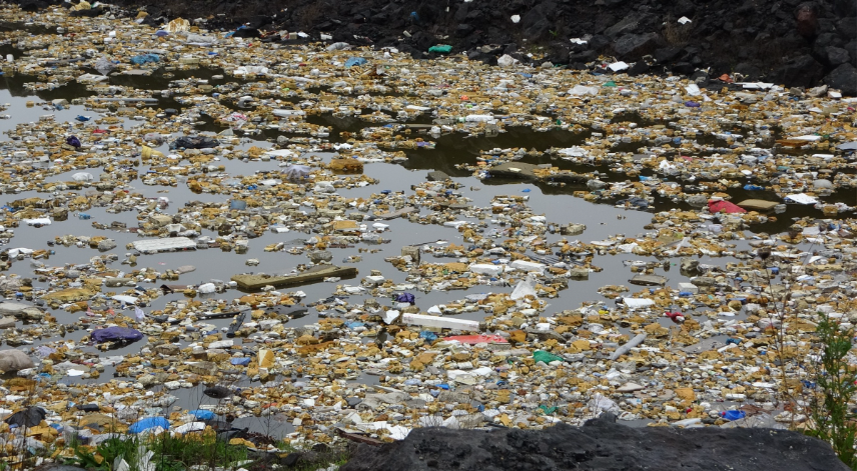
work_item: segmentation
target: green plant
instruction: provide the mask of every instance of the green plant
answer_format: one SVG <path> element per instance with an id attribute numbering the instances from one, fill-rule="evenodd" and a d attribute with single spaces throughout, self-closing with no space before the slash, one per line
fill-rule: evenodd
<path id="1" fill-rule="evenodd" d="M 852 347 L 852 339 L 855 334 L 854 329 L 842 329 L 838 322 L 832 321 L 827 315 L 822 313 L 816 332 L 821 345 L 820 368 L 816 374 L 816 386 L 811 396 L 809 409 L 812 421 L 806 433 L 830 443 L 840 459 L 852 469 L 857 471 L 857 450 L 855 450 L 855 439 L 857 439 L 857 424 L 854 413 L 850 411 L 849 403 L 857 390 L 857 369 L 848 364 L 847 357 Z"/>
<path id="2" fill-rule="evenodd" d="M 247 460 L 247 451 L 244 446 L 230 445 L 222 440 L 217 440 L 214 434 L 202 434 L 194 433 L 177 436 L 173 436 L 167 433 L 145 439 L 134 436 L 118 438 L 111 438 L 98 445 L 95 450 L 75 443 L 72 447 L 75 452 L 75 457 L 63 460 L 65 464 L 101 471 L 109 471 L 115 460 L 120 457 L 128 463 L 132 470 L 136 470 L 137 464 L 141 454 L 150 451 L 156 452 L 150 461 L 155 464 L 157 471 L 181 471 L 195 465 L 205 465 L 212 469 L 216 467 L 227 468 L 232 464 Z M 103 458 L 100 463 L 96 455 Z"/>
<path id="3" fill-rule="evenodd" d="M 111 438 L 98 445 L 96 452 L 104 458 L 104 462 L 111 466 L 116 459 L 120 457 L 130 464 L 138 462 L 137 461 L 140 450 L 140 441 L 135 435 L 124 440 L 117 438 Z"/>
<path id="4" fill-rule="evenodd" d="M 74 458 L 66 458 L 62 460 L 63 464 L 72 466 L 76 466 L 87 469 L 93 469 L 107 471 L 110 469 L 107 460 L 103 460 L 100 464 L 97 460 L 94 453 L 78 445 L 74 445 Z"/>
<path id="5" fill-rule="evenodd" d="M 152 461 L 158 461 L 158 471 L 169 469 L 169 462 L 191 465 L 196 464 L 208 464 L 219 467 L 247 459 L 247 450 L 244 446 L 230 445 L 223 440 L 219 440 L 212 434 L 188 434 L 174 437 L 164 433 L 152 447 L 162 457 L 157 457 Z"/>
<path id="6" fill-rule="evenodd" d="M 786 303 L 790 290 L 787 289 L 785 293 L 775 293 L 773 285 L 774 280 L 768 266 L 768 262 L 772 251 L 767 247 L 757 251 L 757 255 L 761 260 L 770 299 L 762 303 L 764 309 L 770 322 L 770 329 L 772 329 L 774 342 L 772 346 L 778 364 L 776 369 L 779 373 L 779 385 L 777 399 L 790 407 L 796 402 L 789 384 L 787 372 L 789 357 L 787 353 L 786 331 L 790 312 Z M 793 422 L 790 428 L 794 428 Z"/>

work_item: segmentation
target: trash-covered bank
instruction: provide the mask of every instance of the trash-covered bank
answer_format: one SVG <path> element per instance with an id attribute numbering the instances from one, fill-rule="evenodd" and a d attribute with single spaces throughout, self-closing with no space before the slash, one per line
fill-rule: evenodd
<path id="1" fill-rule="evenodd" d="M 799 362 L 779 365 L 773 349 L 779 303 L 786 302 L 785 339 L 797 358 L 811 358 L 811 336 L 820 311 L 853 323 L 855 101 L 828 87 L 805 90 L 725 79 L 702 86 L 687 78 L 580 72 L 512 63 L 494 68 L 456 55 L 418 62 L 392 48 L 373 50 L 339 42 L 304 44 L 265 43 L 178 20 L 154 28 L 109 10 L 89 19 L 60 8 L 29 14 L 10 7 L 0 13 L 15 28 L 2 33 L 7 120 L 0 122 L 2 277 L 0 369 L 6 372 L 1 407 L 8 418 L 0 439 L 67 452 L 70 436 L 93 444 L 121 434 L 232 432 L 236 443 L 263 450 L 275 448 L 248 434 L 275 435 L 301 447 L 343 440 L 342 433 L 384 441 L 402 439 L 416 426 L 541 428 L 561 421 L 576 425 L 607 410 L 626 423 L 693 427 L 792 423 L 796 415 L 777 406 L 780 380 L 809 381 Z"/>

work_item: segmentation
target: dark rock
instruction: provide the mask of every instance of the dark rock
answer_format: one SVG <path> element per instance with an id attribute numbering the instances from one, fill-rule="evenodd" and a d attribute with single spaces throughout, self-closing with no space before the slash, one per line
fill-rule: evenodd
<path id="1" fill-rule="evenodd" d="M 461 3 L 457 8 L 454 15 L 454 19 L 456 22 L 460 22 L 464 21 L 467 16 L 469 12 L 469 3 Z"/>
<path id="2" fill-rule="evenodd" d="M 825 83 L 832 88 L 841 90 L 842 93 L 847 96 L 857 96 L 857 69 L 849 63 L 845 63 L 840 65 L 824 78 Z"/>
<path id="3" fill-rule="evenodd" d="M 541 430 L 532 431 L 506 428 L 492 431 L 415 428 L 405 440 L 376 447 L 361 444 L 354 450 L 348 463 L 341 467 L 341 471 L 419 471 L 455 469 L 489 471 L 511 470 L 520 471 L 575 470 L 602 471 L 615 470 L 632 471 L 677 469 L 677 462 L 683 471 L 757 471 L 760 463 L 765 463 L 765 469 L 797 471 L 845 471 L 849 469 L 836 456 L 829 445 L 823 441 L 792 431 L 746 428 L 724 429 L 713 427 L 684 429 L 668 427 L 632 428 L 616 424 L 613 414 L 603 414 L 601 418 L 589 421 L 582 427 L 573 427 L 563 423 Z"/>
<path id="4" fill-rule="evenodd" d="M 465 36 L 471 33 L 474 29 L 474 27 L 468 24 L 459 24 L 456 28 L 456 35 L 461 36 Z"/>
<path id="5" fill-rule="evenodd" d="M 546 59 L 552 63 L 556 65 L 566 64 L 569 62 L 570 52 L 569 48 L 564 44 L 553 43 L 548 47 Z"/>
<path id="6" fill-rule="evenodd" d="M 710 79 L 709 75 L 703 71 L 697 71 L 690 76 L 691 80 L 698 84 L 707 84 Z"/>
<path id="7" fill-rule="evenodd" d="M 685 75 L 689 75 L 694 72 L 695 68 L 691 63 L 687 62 L 679 62 L 674 65 L 671 69 L 674 73 Z"/>
<path id="8" fill-rule="evenodd" d="M 826 48 L 826 56 L 827 61 L 831 66 L 835 67 L 841 64 L 847 63 L 850 59 L 850 55 L 848 51 L 842 48 L 832 47 L 833 46 Z"/>
<path id="9" fill-rule="evenodd" d="M 426 51 L 437 42 L 433 35 L 423 31 L 420 31 L 414 34 L 413 34 L 410 40 L 417 49 L 421 51 Z"/>
<path id="10" fill-rule="evenodd" d="M 48 7 L 56 3 L 48 0 L 24 0 L 19 3 L 20 8 L 24 11 L 32 12 L 47 8 Z"/>
<path id="11" fill-rule="evenodd" d="M 672 46 L 668 46 L 663 48 L 657 49 L 654 54 L 654 58 L 660 63 L 667 63 L 672 61 L 678 57 L 682 53 L 682 49 L 678 47 Z"/>
<path id="12" fill-rule="evenodd" d="M 843 47 L 845 50 L 850 51 L 850 62 L 853 66 L 857 67 L 857 39 L 851 41 Z"/>
<path id="13" fill-rule="evenodd" d="M 593 50 L 590 50 L 575 54 L 569 55 L 569 62 L 574 62 L 585 63 L 595 61 L 598 57 L 598 53 Z"/>
<path id="14" fill-rule="evenodd" d="M 853 0 L 835 0 L 833 1 L 837 14 L 844 16 L 853 16 L 857 15 L 857 3 Z"/>
<path id="15" fill-rule="evenodd" d="M 381 25 L 385 24 L 389 21 L 389 17 L 386 13 L 382 12 L 380 12 L 370 17 L 370 21 L 375 24 L 379 24 Z"/>
<path id="16" fill-rule="evenodd" d="M 520 63 L 525 64 L 530 64 L 534 61 L 530 57 L 524 54 L 517 52 L 511 54 L 509 55 L 520 62 Z"/>
<path id="17" fill-rule="evenodd" d="M 809 55 L 802 55 L 788 62 L 773 72 L 770 76 L 770 80 L 779 84 L 786 84 L 792 86 L 815 87 L 823 75 L 823 66 Z"/>
<path id="18" fill-rule="evenodd" d="M 829 33 L 837 33 L 836 22 L 833 18 L 818 18 L 818 29 L 817 27 L 818 34 Z"/>
<path id="19" fill-rule="evenodd" d="M 659 35 L 653 32 L 642 34 L 628 34 L 624 35 L 614 42 L 613 47 L 616 54 L 623 60 L 638 60 L 643 56 L 654 52 L 659 45 Z"/>
<path id="20" fill-rule="evenodd" d="M 640 23 L 639 15 L 635 13 L 632 13 L 617 23 L 605 30 L 604 34 L 609 37 L 617 37 L 626 34 L 633 33 Z"/>
<path id="21" fill-rule="evenodd" d="M 479 61 L 488 65 L 497 65 L 497 56 L 475 50 L 468 53 L 468 58 L 473 61 Z"/>
<path id="22" fill-rule="evenodd" d="M 823 33 L 818 36 L 815 40 L 813 44 L 815 49 L 816 48 L 822 49 L 830 46 L 834 46 L 841 43 L 840 39 L 837 34 L 831 33 Z"/>
<path id="23" fill-rule="evenodd" d="M 641 60 L 634 63 L 626 72 L 630 76 L 635 76 L 647 73 L 650 71 L 650 66 Z"/>
<path id="24" fill-rule="evenodd" d="M 836 30 L 846 41 L 849 40 L 857 39 L 857 17 L 849 17 L 840 19 L 836 24 Z"/>
<path id="25" fill-rule="evenodd" d="M 589 39 L 588 44 L 589 48 L 594 51 L 599 52 L 604 50 L 610 46 L 610 40 L 606 36 L 600 35 L 595 35 Z"/>
<path id="26" fill-rule="evenodd" d="M 689 0 L 678 0 L 672 3 L 672 13 L 675 18 L 679 18 L 683 16 L 690 18 L 692 17 L 696 10 L 696 6 L 693 1 Z"/>
<path id="27" fill-rule="evenodd" d="M 554 26 L 553 20 L 558 8 L 557 4 L 551 1 L 538 2 L 539 3 L 521 16 L 520 25 L 523 35 L 530 41 L 544 39 L 550 36 L 550 32 Z M 503 19 L 509 21 L 508 16 Z"/>

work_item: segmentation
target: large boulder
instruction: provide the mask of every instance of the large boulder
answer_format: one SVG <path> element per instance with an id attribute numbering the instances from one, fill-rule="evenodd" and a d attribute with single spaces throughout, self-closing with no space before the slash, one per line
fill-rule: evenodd
<path id="1" fill-rule="evenodd" d="M 761 462 L 766 469 L 797 471 L 846 471 L 850 469 L 837 458 L 828 443 L 796 432 L 758 428 L 742 428 L 726 429 L 718 427 L 682 428 L 665 427 L 633 428 L 616 424 L 613 414 L 603 414 L 601 418 L 589 421 L 582 427 L 573 427 L 562 423 L 545 429 L 532 431 L 508 428 L 489 431 L 430 427 L 414 429 L 405 440 L 376 447 L 361 444 L 340 471 L 422 471 L 455 469 L 489 471 L 511 470 L 520 471 L 577 470 L 601 471 L 614 470 L 637 471 L 650 470 L 715 471 L 758 471 Z"/>
<path id="2" fill-rule="evenodd" d="M 850 63 L 845 63 L 840 65 L 824 78 L 825 83 L 832 88 L 841 90 L 844 95 L 851 96 L 857 96 L 857 69 Z"/>
<path id="3" fill-rule="evenodd" d="M 816 86 L 823 76 L 823 66 L 811 56 L 807 54 L 799 56 L 789 61 L 779 68 L 771 75 L 770 80 L 778 84 L 785 84 L 788 86 L 797 86 L 812 87 Z"/>
<path id="4" fill-rule="evenodd" d="M 659 37 L 658 33 L 651 32 L 643 34 L 626 34 L 622 36 L 614 42 L 613 48 L 617 56 L 622 59 L 634 61 L 639 60 L 642 56 L 653 53 L 660 45 Z"/>

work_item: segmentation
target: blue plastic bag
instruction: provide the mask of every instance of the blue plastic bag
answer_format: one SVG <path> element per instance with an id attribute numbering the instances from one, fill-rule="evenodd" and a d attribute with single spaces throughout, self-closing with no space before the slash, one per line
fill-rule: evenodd
<path id="1" fill-rule="evenodd" d="M 407 303 L 414 304 L 415 302 L 415 297 L 414 295 L 410 293 L 404 292 L 405 293 L 401 293 L 396 296 L 396 301 L 402 303 Z"/>
<path id="2" fill-rule="evenodd" d="M 169 423 L 165 417 L 148 417 L 140 420 L 131 425 L 128 429 L 128 433 L 140 433 L 155 428 L 160 427 L 165 430 L 169 429 Z"/>
<path id="3" fill-rule="evenodd" d="M 155 62 L 159 62 L 159 56 L 155 54 L 144 54 L 142 55 L 135 56 L 131 58 L 131 62 L 136 65 L 142 65 L 148 63 Z"/>
<path id="4" fill-rule="evenodd" d="M 746 417 L 746 412 L 739 410 L 730 410 L 721 412 L 721 416 L 727 420 L 732 421 L 738 420 Z"/>
<path id="5" fill-rule="evenodd" d="M 362 65 L 366 64 L 368 62 L 365 58 L 359 57 L 353 57 L 348 59 L 345 63 L 345 67 L 359 66 Z"/>
<path id="6" fill-rule="evenodd" d="M 238 358 L 233 358 L 229 361 L 232 365 L 241 366 L 247 366 L 251 362 L 251 358 L 247 357 L 240 357 Z"/>
<path id="7" fill-rule="evenodd" d="M 71 146 L 77 148 L 81 147 L 81 143 L 79 139 L 75 136 L 71 136 L 66 139 L 66 143 Z"/>
<path id="8" fill-rule="evenodd" d="M 199 410 L 195 410 L 189 411 L 189 414 L 194 416 L 197 420 L 213 420 L 215 416 L 214 411 L 198 409 Z"/>

